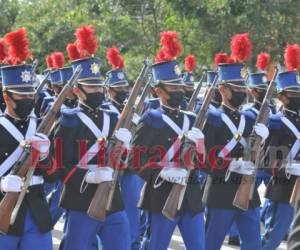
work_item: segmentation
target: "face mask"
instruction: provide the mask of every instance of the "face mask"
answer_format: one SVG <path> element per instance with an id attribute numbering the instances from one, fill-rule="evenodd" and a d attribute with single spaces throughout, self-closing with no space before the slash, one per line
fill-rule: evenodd
<path id="1" fill-rule="evenodd" d="M 86 105 L 93 109 L 95 109 L 99 107 L 102 103 L 105 98 L 105 97 L 104 93 L 98 92 L 94 93 L 85 93 L 86 97 L 86 100 L 84 101 Z"/>
<path id="2" fill-rule="evenodd" d="M 232 95 L 230 100 L 229 101 L 232 106 L 236 108 L 237 108 L 245 101 L 246 97 L 247 96 L 245 92 L 234 91 L 231 87 L 231 91 Z"/>
<path id="3" fill-rule="evenodd" d="M 216 103 L 220 103 L 220 105 L 222 101 L 222 97 L 218 89 L 216 89 L 214 93 L 214 99 L 213 99 Z"/>
<path id="4" fill-rule="evenodd" d="M 76 105 L 77 107 L 77 99 L 66 99 L 64 102 L 64 103 L 67 107 L 74 108 Z"/>
<path id="5" fill-rule="evenodd" d="M 190 100 L 193 94 L 193 91 L 185 91 L 185 96 L 188 101 Z"/>
<path id="6" fill-rule="evenodd" d="M 27 118 L 32 111 L 34 107 L 34 100 L 32 99 L 23 99 L 17 100 L 13 99 L 16 105 L 14 111 L 16 114 L 20 119 L 24 119 Z"/>
<path id="7" fill-rule="evenodd" d="M 121 92 L 116 92 L 115 101 L 119 103 L 119 104 L 123 104 L 126 99 L 128 98 L 129 94 L 127 91 L 119 91 Z"/>
<path id="8" fill-rule="evenodd" d="M 170 98 L 169 99 L 168 101 L 167 99 L 167 103 L 170 107 L 174 108 L 178 108 L 182 103 L 184 98 L 184 92 L 180 91 L 174 91 L 170 92 L 167 92 Z"/>
<path id="9" fill-rule="evenodd" d="M 300 97 L 288 97 L 289 101 L 288 105 L 287 103 L 287 108 L 291 110 L 296 111 L 300 110 Z"/>

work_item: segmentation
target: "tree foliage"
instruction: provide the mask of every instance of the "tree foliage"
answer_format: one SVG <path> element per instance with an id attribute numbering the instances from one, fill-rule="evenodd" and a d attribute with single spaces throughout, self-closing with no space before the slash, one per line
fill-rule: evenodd
<path id="1" fill-rule="evenodd" d="M 44 67 L 44 57 L 55 50 L 65 51 L 67 43 L 74 41 L 74 30 L 83 23 L 94 25 L 100 40 L 99 55 L 103 63 L 103 71 L 109 70 L 105 57 L 105 49 L 114 45 L 118 46 L 125 58 L 125 67 L 130 78 L 135 79 L 144 58 L 148 57 L 153 58 L 159 47 L 159 32 L 168 29 L 180 32 L 184 53 L 179 59 L 182 63 L 185 55 L 192 53 L 196 55 L 198 63 L 207 67 L 211 67 L 214 54 L 221 51 L 229 52 L 229 42 L 232 35 L 238 32 L 249 32 L 254 45 L 254 55 L 249 65 L 255 65 L 256 55 L 262 51 L 269 52 L 274 60 L 282 62 L 283 49 L 286 43 L 300 42 L 300 18 L 299 14 L 300 0 L 201 0 L 87 0 L 83 1 L 77 0 L 0 0 L 0 36 L 12 29 L 23 26 L 28 30 L 33 54 L 40 59 L 40 67 Z"/>

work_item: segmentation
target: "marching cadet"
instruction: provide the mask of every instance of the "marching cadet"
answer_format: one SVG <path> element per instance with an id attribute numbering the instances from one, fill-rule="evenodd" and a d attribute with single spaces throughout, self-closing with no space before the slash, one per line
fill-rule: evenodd
<path id="1" fill-rule="evenodd" d="M 22 190 L 23 180 L 18 176 L 10 174 L 10 170 L 19 158 L 23 150 L 21 146 L 23 140 L 29 141 L 34 148 L 40 152 L 40 159 L 44 159 L 43 164 L 46 159 L 50 143 L 46 135 L 42 134 L 36 134 L 37 123 L 37 119 L 33 111 L 34 107 L 34 95 L 35 93 L 32 74 L 32 65 L 23 63 L 30 57 L 29 46 L 25 28 L 20 29 L 9 33 L 4 37 L 7 43 L 12 64 L 1 68 L 2 81 L 3 85 L 3 95 L 6 105 L 6 109 L 3 116 L 0 117 L 0 164 L 1 188 L 0 198 L 1 200 L 6 192 L 19 192 Z M 30 186 L 18 214 L 15 222 L 10 228 L 8 234 L 0 234 L 0 249 L 7 250 L 39 250 L 41 249 L 52 250 L 52 239 L 51 235 L 52 225 L 51 217 L 43 189 L 44 177 L 46 177 L 42 169 L 37 168 L 31 181 Z"/>
<path id="2" fill-rule="evenodd" d="M 271 167 L 272 176 L 267 188 L 266 194 L 266 198 L 270 199 L 272 203 L 273 220 L 267 228 L 263 238 L 263 250 L 276 249 L 288 231 L 292 221 L 294 212 L 293 208 L 289 203 L 290 197 L 295 183 L 296 177 L 300 175 L 299 170 L 299 145 L 298 141 L 299 137 L 300 123 L 299 111 L 300 103 L 300 88 L 299 75 L 296 70 L 300 67 L 298 49 L 297 45 L 288 45 L 285 50 L 285 65 L 288 71 L 284 72 L 278 74 L 277 85 L 278 99 L 283 105 L 282 113 L 279 113 L 271 117 L 269 126 L 270 130 L 270 137 L 267 145 L 269 150 L 268 154 L 269 158 L 267 166 Z"/>
<path id="3" fill-rule="evenodd" d="M 245 211 L 238 209 L 232 205 L 236 192 L 241 182 L 242 174 L 248 175 L 253 173 L 254 169 L 253 163 L 244 161 L 243 158 L 243 151 L 246 146 L 246 140 L 252 131 L 255 122 L 255 118 L 239 111 L 239 109 L 246 99 L 247 91 L 243 74 L 245 70 L 243 63 L 227 63 L 219 65 L 219 90 L 222 97 L 222 104 L 219 110 L 214 111 L 210 111 L 208 117 L 204 130 L 207 159 L 207 165 L 209 169 L 202 201 L 206 204 L 208 211 L 206 226 L 206 250 L 215 250 L 220 249 L 224 240 L 226 233 L 235 221 L 241 238 L 241 249 L 245 250 L 256 249 L 261 249 L 259 213 L 257 209 L 259 206 L 260 202 L 257 190 L 254 191 L 254 198 L 250 203 L 249 209 Z M 252 45 L 247 33 L 243 34 L 237 34 L 232 38 L 231 45 L 232 54 L 237 60 L 241 62 L 246 60 L 250 57 Z M 257 124 L 254 128 L 255 132 L 265 140 L 268 135 L 268 128 L 262 124 Z"/>
<path id="4" fill-rule="evenodd" d="M 112 67 L 112 70 L 107 73 L 107 78 L 105 83 L 107 91 L 109 97 L 109 101 L 100 106 L 105 109 L 108 109 L 120 115 L 123 109 L 125 102 L 129 95 L 129 84 L 125 74 L 123 70 L 124 66 L 124 60 L 119 51 L 117 47 L 107 48 L 106 56 L 109 63 Z M 122 197 L 124 201 L 125 206 L 125 210 L 127 214 L 129 220 L 131 241 L 131 249 L 139 249 L 140 241 L 140 222 L 141 212 L 137 205 L 140 195 L 140 191 L 142 187 L 142 179 L 132 171 L 127 168 L 124 173 L 120 179 Z"/>
<path id="5" fill-rule="evenodd" d="M 185 59 L 185 71 L 186 71 L 183 75 L 183 79 L 185 94 L 185 100 L 181 106 L 181 109 L 185 110 L 194 92 L 194 78 L 193 73 L 197 66 L 196 59 L 194 55 L 187 55 Z M 199 98 L 197 97 L 195 100 L 194 108 L 195 112 L 200 109 L 201 105 L 201 102 Z"/>
<path id="6" fill-rule="evenodd" d="M 64 109 L 61 113 L 60 123 L 55 136 L 62 141 L 62 162 L 63 168 L 59 168 L 56 174 L 60 175 L 64 183 L 64 187 L 60 204 L 63 208 L 68 210 L 66 225 L 66 230 L 61 247 L 64 250 L 88 250 L 92 244 L 98 232 L 101 239 L 104 249 L 122 249 L 126 250 L 130 249 L 129 228 L 129 224 L 121 196 L 120 189 L 117 187 L 113 198 L 111 211 L 103 222 L 95 220 L 87 215 L 87 211 L 97 188 L 98 184 L 107 181 L 111 181 L 114 170 L 111 166 L 103 166 L 99 160 L 102 145 L 98 143 L 99 138 L 110 138 L 118 119 L 117 114 L 107 110 L 100 109 L 99 106 L 104 100 L 104 80 L 100 73 L 100 60 L 95 56 L 98 45 L 93 26 L 81 26 L 75 33 L 77 39 L 76 42 L 77 48 L 81 58 L 72 62 L 72 67 L 75 68 L 80 64 L 83 69 L 78 79 L 78 86 L 73 90 L 79 100 L 79 107 L 74 109 Z M 132 136 L 129 131 L 121 128 L 115 132 L 116 137 L 128 145 Z"/>
<path id="7" fill-rule="evenodd" d="M 52 53 L 51 57 L 53 62 L 53 68 L 51 71 L 50 75 L 51 83 L 53 90 L 55 94 L 54 97 L 48 97 L 44 98 L 41 108 L 42 113 L 45 114 L 50 108 L 54 102 L 56 96 L 60 93 L 64 86 L 71 77 L 73 73 L 72 67 L 64 67 L 65 63 L 65 60 L 63 52 L 57 52 L 59 51 Z M 77 98 L 73 93 L 69 93 L 63 104 L 62 109 L 67 108 L 75 108 L 77 105 Z"/>
<path id="8" fill-rule="evenodd" d="M 178 225 L 187 249 L 204 249 L 204 223 L 203 208 L 201 202 L 201 195 L 200 184 L 194 176 L 194 169 L 192 172 L 189 180 L 186 184 L 187 170 L 178 166 L 181 164 L 176 161 L 174 157 L 177 151 L 174 147 L 175 139 L 185 133 L 193 141 L 203 138 L 200 130 L 196 129 L 191 130 L 194 120 L 194 115 L 180 111 L 180 106 L 184 98 L 184 89 L 180 71 L 177 63 L 174 59 L 181 54 L 181 48 L 178 41 L 177 33 L 169 31 L 161 33 L 161 43 L 168 53 L 163 61 L 158 62 L 152 66 L 152 73 L 155 86 L 155 90 L 160 99 L 161 105 L 159 109 L 151 109 L 146 112 L 141 119 L 132 142 L 132 149 L 129 155 L 129 161 L 128 166 L 134 168 L 146 183 L 143 189 L 144 190 L 141 202 L 141 208 L 147 210 L 149 214 L 150 224 L 150 240 L 148 249 L 153 250 L 163 250 L 167 249 L 176 225 Z M 172 187 L 173 183 L 179 183 L 183 185 L 187 185 L 187 189 L 183 207 L 174 221 L 168 219 L 162 214 L 162 210 L 168 196 Z M 137 161 L 134 155 L 137 149 L 143 150 Z"/>
<path id="9" fill-rule="evenodd" d="M 108 109 L 120 115 L 124 107 L 125 102 L 129 95 L 129 84 L 125 74 L 123 70 L 124 66 L 124 60 L 119 51 L 117 47 L 107 48 L 106 56 L 109 63 L 112 67 L 111 71 L 107 72 L 106 87 L 107 92 L 108 96 L 108 102 L 104 103 L 101 107 L 105 109 Z"/>

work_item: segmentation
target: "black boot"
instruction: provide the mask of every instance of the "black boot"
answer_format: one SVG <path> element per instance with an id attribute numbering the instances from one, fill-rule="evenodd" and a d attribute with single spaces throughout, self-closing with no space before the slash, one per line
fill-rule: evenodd
<path id="1" fill-rule="evenodd" d="M 236 246 L 240 246 L 240 241 L 238 236 L 229 236 L 228 239 L 228 245 Z"/>

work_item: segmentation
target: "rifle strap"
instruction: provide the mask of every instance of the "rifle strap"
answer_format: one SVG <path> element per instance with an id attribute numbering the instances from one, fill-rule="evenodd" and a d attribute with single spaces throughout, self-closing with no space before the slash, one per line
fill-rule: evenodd
<path id="1" fill-rule="evenodd" d="M 30 117 L 29 124 L 24 138 L 23 134 L 15 127 L 15 125 L 4 116 L 0 117 L 0 123 L 15 140 L 19 142 L 19 144 L 15 150 L 4 160 L 0 166 L 0 176 L 3 176 L 17 161 L 21 155 L 24 149 L 20 145 L 21 142 L 25 139 L 29 139 L 33 136 L 34 136 L 36 132 L 37 124 L 36 118 L 33 113 L 32 113 Z"/>

